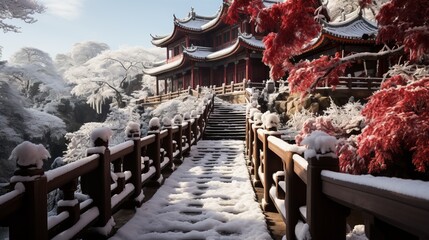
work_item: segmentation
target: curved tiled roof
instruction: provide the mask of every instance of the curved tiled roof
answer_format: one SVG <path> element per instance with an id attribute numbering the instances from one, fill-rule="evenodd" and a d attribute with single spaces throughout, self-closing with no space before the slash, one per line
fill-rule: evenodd
<path id="1" fill-rule="evenodd" d="M 318 48 L 318 47 L 322 46 L 332 40 L 338 42 L 360 44 L 374 44 L 375 40 L 378 30 L 376 23 L 370 21 L 364 18 L 360 12 L 349 19 L 345 21 L 332 23 L 322 22 L 322 30 L 320 35 L 312 41 L 309 45 L 302 53 L 306 53 Z"/>
<path id="2" fill-rule="evenodd" d="M 144 73 L 151 75 L 157 75 L 166 72 L 182 67 L 188 59 L 195 61 L 214 61 L 225 58 L 233 54 L 241 49 L 246 48 L 259 51 L 263 51 L 265 48 L 262 40 L 257 39 L 250 34 L 239 33 L 239 35 L 235 43 L 230 46 L 220 50 L 216 51 L 213 47 L 193 46 L 184 49 L 183 53 L 179 58 L 167 63 L 167 60 L 161 65 L 155 65 L 151 68 L 145 68 Z"/>
<path id="3" fill-rule="evenodd" d="M 337 37 L 347 39 L 357 39 L 362 40 L 360 39 L 366 38 L 365 40 L 369 38 L 373 38 L 374 39 L 377 33 L 378 29 L 376 23 L 371 22 L 362 17 L 362 14 L 359 14 L 354 17 L 345 21 L 341 22 L 333 23 L 323 23 L 322 33 L 328 34 Z M 362 37 L 366 34 L 367 37 Z"/>
<path id="4" fill-rule="evenodd" d="M 184 54 L 190 57 L 195 60 L 200 60 L 211 61 L 219 59 L 226 57 L 235 52 L 242 46 L 256 50 L 263 51 L 265 48 L 262 40 L 259 40 L 250 34 L 244 34 L 240 33 L 235 43 L 229 47 L 216 51 L 213 48 L 209 47 L 194 46 L 184 49 Z"/>
<path id="5" fill-rule="evenodd" d="M 223 11 L 226 10 L 226 5 L 222 4 L 217 13 L 213 16 L 202 16 L 195 13 L 192 8 L 187 17 L 183 19 L 180 19 L 174 16 L 174 29 L 172 33 L 168 35 L 164 36 L 152 36 L 152 44 L 157 46 L 161 46 L 166 43 L 174 39 L 174 36 L 180 31 L 191 31 L 196 33 L 205 32 L 210 30 L 217 26 L 223 21 L 221 19 Z"/>

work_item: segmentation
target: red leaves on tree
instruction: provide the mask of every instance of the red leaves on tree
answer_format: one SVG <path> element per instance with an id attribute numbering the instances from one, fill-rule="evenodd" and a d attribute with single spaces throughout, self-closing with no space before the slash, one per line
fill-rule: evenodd
<path id="1" fill-rule="evenodd" d="M 408 53 L 411 61 L 419 61 L 425 54 L 429 54 L 429 43 L 427 40 L 429 37 L 429 0 L 415 0 L 411 1 L 405 0 L 391 0 L 382 7 L 376 18 L 379 24 L 379 32 L 377 38 L 378 41 L 382 43 L 394 43 L 405 46 L 405 52 Z"/>
<path id="2" fill-rule="evenodd" d="M 340 61 L 341 59 L 338 52 L 335 57 L 323 56 L 310 62 L 311 61 L 302 61 L 290 68 L 288 80 L 290 89 L 292 93 L 297 92 L 303 92 L 311 88 L 311 85 L 315 82 L 320 78 L 323 80 L 318 82 L 317 86 L 336 86 L 339 81 L 339 76 L 343 76 L 346 68 L 349 64 L 342 64 Z"/>
<path id="3" fill-rule="evenodd" d="M 377 92 L 372 96 L 362 112 L 367 119 L 367 126 L 358 137 L 358 153 L 368 164 L 368 169 L 370 173 L 375 173 L 410 178 L 421 178 L 428 179 L 429 157 L 429 150 L 428 146 L 429 140 L 429 78 L 425 78 L 417 81 L 406 86 L 402 86 L 386 88 Z"/>
<path id="4" fill-rule="evenodd" d="M 318 7 L 318 1 L 312 0 L 291 0 L 281 3 L 275 4 L 269 8 L 263 8 L 261 0 L 234 0 L 228 10 L 226 21 L 230 23 L 234 22 L 239 19 L 239 12 L 250 14 L 251 20 L 255 22 L 258 31 L 272 31 L 264 39 L 265 49 L 262 61 L 271 68 L 270 75 L 272 79 L 278 79 L 284 76 L 286 72 L 294 65 L 288 61 L 294 56 L 301 54 L 306 45 L 320 33 L 321 26 L 314 18 L 315 7 Z"/>
<path id="5" fill-rule="evenodd" d="M 396 75 L 388 79 L 381 84 L 380 88 L 383 89 L 389 88 L 392 87 L 403 86 L 407 85 L 407 80 L 404 76 L 400 75 Z"/>

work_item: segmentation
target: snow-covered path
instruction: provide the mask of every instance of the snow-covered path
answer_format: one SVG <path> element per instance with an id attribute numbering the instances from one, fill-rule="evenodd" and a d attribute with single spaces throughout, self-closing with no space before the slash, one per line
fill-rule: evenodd
<path id="1" fill-rule="evenodd" d="M 263 240 L 271 238 L 268 232 L 264 215 L 256 199 L 249 177 L 243 153 L 244 148 L 243 141 L 229 140 L 221 140 L 217 141 L 199 141 L 197 146 L 193 146 L 190 155 L 178 169 L 170 176 L 149 201 L 143 204 L 141 208 L 137 209 L 135 216 L 121 228 L 112 239 L 194 239 L 247 239 Z"/>

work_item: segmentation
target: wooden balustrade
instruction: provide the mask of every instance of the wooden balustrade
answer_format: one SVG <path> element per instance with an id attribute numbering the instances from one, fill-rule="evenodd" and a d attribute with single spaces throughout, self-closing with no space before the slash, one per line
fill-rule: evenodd
<path id="1" fill-rule="evenodd" d="M 161 175 L 164 168 L 172 169 L 173 159 L 180 159 L 185 151 L 189 151 L 192 144 L 198 142 L 199 131 L 203 131 L 210 113 L 213 109 L 214 99 L 211 99 L 204 109 L 204 113 L 191 121 L 159 131 L 151 131 L 148 136 L 142 138 L 138 137 L 115 146 L 109 147 L 107 142 L 96 140 L 96 147 L 88 150 L 89 155 L 84 158 L 49 171 L 38 170 L 34 172 L 27 173 L 23 176 L 14 176 L 11 180 L 11 191 L 0 197 L 0 225 L 9 227 L 9 239 L 40 239 L 57 238 L 66 239 L 76 237 L 89 227 L 102 227 L 107 226 L 114 213 L 123 207 L 132 206 L 141 206 L 143 199 L 142 186 L 149 181 L 155 182 L 162 179 Z M 48 217 L 47 197 L 49 193 L 57 189 L 63 190 L 63 199 L 58 203 L 57 215 Z M 75 194 L 78 184 L 79 179 L 82 193 L 87 199 L 78 199 Z M 16 173 L 23 173 L 22 169 Z M 181 141 L 186 138 L 186 143 Z M 186 149 L 181 146 L 186 145 Z"/>
<path id="2" fill-rule="evenodd" d="M 270 211 L 277 210 L 285 222 L 286 239 L 298 239 L 295 235 L 300 222 L 308 224 L 312 239 L 346 239 L 346 220 L 350 212 L 357 213 L 362 216 L 366 234 L 370 239 L 429 239 L 429 230 L 426 226 L 429 215 L 429 200 L 416 196 L 404 194 L 374 186 L 378 178 L 385 182 L 388 178 L 372 177 L 370 181 L 365 179 L 369 176 L 360 176 L 338 173 L 338 160 L 332 155 L 322 155 L 308 159 L 302 158 L 303 148 L 286 142 L 279 138 L 280 132 L 270 132 L 260 129 L 255 131 L 247 131 L 247 153 L 253 148 L 253 153 L 249 157 L 254 165 L 253 178 L 256 179 L 255 184 L 261 182 L 260 186 L 264 187 L 263 209 Z M 392 179 L 394 185 L 398 181 L 402 183 L 413 180 Z M 422 181 L 415 180 L 416 187 Z"/>

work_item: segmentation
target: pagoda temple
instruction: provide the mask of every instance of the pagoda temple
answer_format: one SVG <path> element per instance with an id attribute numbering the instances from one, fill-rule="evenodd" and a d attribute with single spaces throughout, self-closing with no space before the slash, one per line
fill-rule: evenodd
<path id="1" fill-rule="evenodd" d="M 165 85 L 164 91 L 174 91 L 178 89 L 184 89 L 190 86 L 195 89 L 196 85 L 205 86 L 228 84 L 232 82 L 240 82 L 244 79 L 260 82 L 269 78 L 269 68 L 262 63 L 262 53 L 265 48 L 262 39 L 265 35 L 256 33 L 254 25 L 246 19 L 234 25 L 227 25 L 223 20 L 227 12 L 228 4 L 225 0 L 222 5 L 214 16 L 201 16 L 192 9 L 186 18 L 180 19 L 174 16 L 174 27 L 173 32 L 166 36 L 152 36 L 152 44 L 159 47 L 166 48 L 166 60 L 154 64 L 149 68 L 145 68 L 145 73 L 156 77 L 157 85 L 157 96 L 159 92 L 159 82 L 163 80 Z M 265 7 L 269 7 L 280 1 L 264 0 Z"/>
<path id="2" fill-rule="evenodd" d="M 174 27 L 173 32 L 165 36 L 152 36 L 152 45 L 166 49 L 166 60 L 155 63 L 144 69 L 144 73 L 156 77 L 157 87 L 155 94 L 159 95 L 159 82 L 164 80 L 164 92 L 173 91 L 190 87 L 220 85 L 240 82 L 244 79 L 254 82 L 260 82 L 269 79 L 269 68 L 262 63 L 262 54 L 265 49 L 262 40 L 266 33 L 255 33 L 255 25 L 246 18 L 234 25 L 228 25 L 223 21 L 228 9 L 228 1 L 223 1 L 222 5 L 214 16 L 199 16 L 192 8 L 186 18 L 180 19 L 174 16 Z M 317 58 L 321 55 L 333 55 L 338 51 L 344 56 L 358 52 L 376 52 L 381 48 L 375 44 L 375 38 L 377 34 L 377 28 L 376 24 L 364 18 L 361 10 L 359 8 L 340 22 L 330 22 L 322 20 L 322 30 L 319 36 L 313 40 L 300 56 L 295 57 L 294 61 Z M 354 77 L 380 77 L 387 70 L 386 61 L 381 64 L 378 60 L 354 62 L 347 70 L 346 75 Z M 263 0 L 264 6 L 269 7 L 281 1 Z"/>

